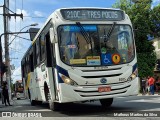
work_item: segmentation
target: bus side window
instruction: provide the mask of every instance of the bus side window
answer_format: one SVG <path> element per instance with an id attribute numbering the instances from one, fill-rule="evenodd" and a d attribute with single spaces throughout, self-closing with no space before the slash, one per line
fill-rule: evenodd
<path id="1" fill-rule="evenodd" d="M 27 68 L 26 57 L 24 60 L 24 78 L 26 78 L 27 74 Z"/>
<path id="2" fill-rule="evenodd" d="M 45 38 L 43 33 L 40 38 L 40 52 L 41 50 L 40 54 L 41 52 L 40 58 L 41 56 L 41 60 L 42 62 L 45 58 L 45 46 L 46 42 L 45 44 Z"/>
<path id="3" fill-rule="evenodd" d="M 33 58 L 33 51 L 29 57 L 30 57 L 30 63 L 29 61 L 30 65 L 30 71 L 33 72 L 34 71 Z"/>
<path id="4" fill-rule="evenodd" d="M 46 66 L 48 67 L 52 67 L 52 57 L 53 55 L 51 49 L 52 51 L 51 46 L 50 37 L 49 32 L 45 35 L 46 43 L 46 56 L 47 58 L 46 63 L 47 61 Z"/>
<path id="5" fill-rule="evenodd" d="M 39 39 L 37 39 L 36 44 L 36 53 L 37 65 L 41 64 L 40 63 L 40 45 L 39 47 L 40 43 L 39 45 Z"/>
<path id="6" fill-rule="evenodd" d="M 37 64 L 36 51 L 36 44 L 33 45 L 33 49 L 34 61 L 34 66 L 35 68 Z"/>
<path id="7" fill-rule="evenodd" d="M 28 72 L 28 62 L 27 57 L 26 55 L 25 61 L 25 65 L 26 71 L 25 69 L 26 76 Z"/>

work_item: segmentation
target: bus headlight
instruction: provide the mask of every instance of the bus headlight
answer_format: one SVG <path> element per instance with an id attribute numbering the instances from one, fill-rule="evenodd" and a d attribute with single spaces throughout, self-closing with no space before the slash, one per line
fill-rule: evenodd
<path id="1" fill-rule="evenodd" d="M 128 79 L 128 81 L 130 81 L 136 78 L 136 75 L 134 73 L 132 74 L 131 75 Z"/>
<path id="2" fill-rule="evenodd" d="M 131 81 L 135 79 L 138 75 L 137 68 L 129 77 L 127 81 Z"/>
<path id="3" fill-rule="evenodd" d="M 64 75 L 61 75 L 61 77 L 64 82 L 65 83 L 69 85 L 75 86 L 78 85 L 75 81 L 69 78 Z"/>

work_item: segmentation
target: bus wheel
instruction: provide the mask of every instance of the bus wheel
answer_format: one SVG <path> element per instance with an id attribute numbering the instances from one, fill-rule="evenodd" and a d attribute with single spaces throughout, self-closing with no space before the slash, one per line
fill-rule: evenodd
<path id="1" fill-rule="evenodd" d="M 37 101 L 37 103 L 38 105 L 42 105 L 42 101 Z"/>
<path id="2" fill-rule="evenodd" d="M 34 100 L 30 100 L 32 106 L 35 106 L 36 105 L 36 101 Z"/>
<path id="3" fill-rule="evenodd" d="M 49 108 L 53 111 L 57 111 L 58 109 L 58 107 L 59 103 L 54 102 L 50 101 L 49 104 Z"/>
<path id="4" fill-rule="evenodd" d="M 106 99 L 100 99 L 100 102 L 103 108 L 107 108 L 111 106 L 113 102 L 113 98 L 110 98 Z"/>

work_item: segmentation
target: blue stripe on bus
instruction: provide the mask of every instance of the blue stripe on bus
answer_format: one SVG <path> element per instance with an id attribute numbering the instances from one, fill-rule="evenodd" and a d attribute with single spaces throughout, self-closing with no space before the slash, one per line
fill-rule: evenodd
<path id="1" fill-rule="evenodd" d="M 133 65 L 132 69 L 132 73 L 136 70 L 138 66 L 137 63 Z"/>
<path id="2" fill-rule="evenodd" d="M 69 77 L 69 75 L 67 71 L 68 70 L 66 70 L 63 68 L 59 66 L 56 66 L 57 72 L 62 74 L 66 76 L 67 77 Z M 59 75 L 58 73 L 58 79 L 59 83 L 64 83 L 60 76 Z"/>
<path id="3" fill-rule="evenodd" d="M 58 73 L 58 83 L 64 83 L 64 82 Z"/>

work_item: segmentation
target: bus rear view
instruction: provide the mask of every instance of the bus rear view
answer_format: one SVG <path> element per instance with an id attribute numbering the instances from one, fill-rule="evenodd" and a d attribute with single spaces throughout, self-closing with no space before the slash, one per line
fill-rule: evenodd
<path id="1" fill-rule="evenodd" d="M 14 85 L 15 96 L 17 99 L 18 100 L 25 97 L 24 94 L 24 87 L 22 81 L 23 80 L 17 80 Z"/>

